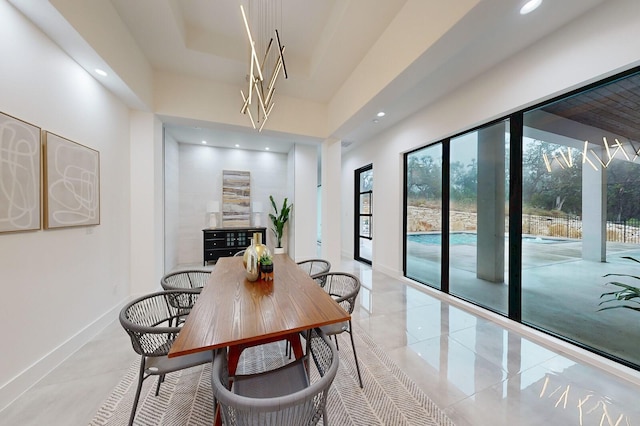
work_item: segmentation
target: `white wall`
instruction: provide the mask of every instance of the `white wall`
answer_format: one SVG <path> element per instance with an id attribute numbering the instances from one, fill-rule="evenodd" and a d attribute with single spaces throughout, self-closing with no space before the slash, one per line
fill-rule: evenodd
<path id="1" fill-rule="evenodd" d="M 164 150 L 165 156 L 164 161 L 165 173 L 164 189 L 165 213 L 165 236 L 164 240 L 165 252 L 165 273 L 178 264 L 179 216 L 179 201 L 180 197 L 179 190 L 179 145 L 175 139 L 169 134 L 165 132 L 164 137 Z"/>
<path id="2" fill-rule="evenodd" d="M 610 0 L 558 31 L 495 67 L 432 105 L 417 113 L 372 140 L 359 145 L 343 155 L 341 180 L 343 212 L 343 252 L 353 254 L 353 171 L 365 164 L 373 163 L 374 175 L 374 214 L 373 267 L 393 275 L 402 275 L 402 154 L 406 152 L 544 100 L 640 64 L 640 51 L 629 41 L 640 39 L 640 3 L 636 0 Z"/>
<path id="3" fill-rule="evenodd" d="M 5 325 L 3 333 L 0 368 L 0 410 L 114 318 L 120 305 L 129 294 L 130 249 L 129 154 L 129 110 L 73 61 L 10 5 L 2 0 L 0 5 L 0 110 L 99 151 L 101 179 L 101 222 L 99 226 L 4 234 L 0 234 L 0 263 L 2 294 L 0 298 L 0 322 Z"/>
<path id="4" fill-rule="evenodd" d="M 334 139 L 329 139 L 322 142 L 321 153 L 322 158 L 321 167 L 322 184 L 321 191 L 321 213 L 322 231 L 321 258 L 329 261 L 335 270 L 341 263 L 341 238 L 344 234 L 345 228 L 344 217 L 349 209 L 340 197 L 342 188 L 348 191 L 349 183 L 342 182 L 343 185 L 341 189 L 341 180 L 340 167 L 342 163 L 341 158 L 341 141 Z"/>
<path id="5" fill-rule="evenodd" d="M 179 144 L 179 225 L 178 258 L 179 264 L 199 263 L 203 262 L 202 245 L 202 229 L 208 228 L 208 216 L 206 212 L 206 203 L 211 200 L 218 200 L 222 207 L 222 170 L 251 171 L 251 199 L 262 203 L 265 212 L 262 215 L 262 226 L 270 228 L 268 213 L 272 210 L 268 195 L 273 195 L 279 208 L 285 196 L 290 178 L 288 171 L 288 155 L 279 153 L 210 147 L 202 145 Z M 273 233 L 267 229 L 267 245 L 271 248 L 275 247 Z M 167 265 L 168 270 L 176 265 Z"/>
<path id="6" fill-rule="evenodd" d="M 131 229 L 131 251 L 135 256 L 135 267 L 131 269 L 131 294 L 137 296 L 161 290 L 160 280 L 164 272 L 164 208 L 163 195 L 164 175 L 162 125 L 158 118 L 151 113 L 140 111 L 130 111 L 130 137 L 131 201 L 131 213 L 130 217 Z"/>
<path id="7" fill-rule="evenodd" d="M 294 158 L 294 194 L 295 204 L 287 227 L 294 230 L 295 240 L 295 250 L 289 254 L 297 261 L 313 258 L 317 257 L 317 233 L 318 213 L 317 209 L 318 199 L 317 193 L 318 177 L 318 150 L 316 146 L 298 144 L 294 148 L 292 153 Z"/>

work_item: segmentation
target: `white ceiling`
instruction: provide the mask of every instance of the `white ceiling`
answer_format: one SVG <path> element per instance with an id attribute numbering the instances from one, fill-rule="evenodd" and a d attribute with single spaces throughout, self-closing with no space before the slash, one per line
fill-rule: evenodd
<path id="1" fill-rule="evenodd" d="M 518 10 L 525 0 L 276 0 L 277 11 L 268 14 L 278 22 L 289 78 L 278 82 L 276 94 L 326 104 L 332 103 L 372 49 L 383 43 L 391 43 L 392 49 L 402 50 L 406 46 L 393 44 L 395 34 L 390 29 L 396 18 L 419 3 L 428 5 L 432 16 L 413 17 L 424 21 L 424 34 L 431 34 L 440 17 L 457 16 L 456 21 L 432 42 L 423 39 L 422 28 L 407 28 L 417 43 L 424 42 L 424 52 L 383 87 L 362 96 L 363 100 L 347 120 L 327 135 L 357 145 L 489 69 L 515 53 L 554 31 L 606 0 L 545 0 L 539 9 L 527 16 L 519 16 Z M 141 53 L 140 66 L 159 72 L 188 77 L 201 81 L 214 81 L 239 88 L 244 88 L 248 71 L 248 43 L 239 6 L 241 2 L 252 14 L 258 7 L 248 1 L 212 0 L 21 0 L 9 0 L 91 73 L 95 64 L 104 61 L 109 69 L 123 69 L 116 64 L 134 47 Z M 232 125 L 162 116 L 168 131 L 180 142 L 201 144 L 204 139 L 210 144 L 231 147 L 238 143 L 245 149 L 263 149 L 267 144 L 275 151 L 287 151 L 293 142 L 318 143 L 321 138 L 266 131 L 262 133 Z M 120 74 L 102 83 L 136 108 L 136 92 L 131 75 Z M 388 114 L 376 124 L 372 122 L 377 111 L 382 109 Z M 371 77 L 386 73 L 386 69 L 369 69 Z M 109 23 L 107 32 L 100 28 L 100 19 Z"/>
<path id="2" fill-rule="evenodd" d="M 241 86 L 245 84 L 245 79 L 248 69 L 248 40 L 239 6 L 242 2 L 249 13 L 253 10 L 257 13 L 256 1 L 204 0 L 161 1 L 155 0 L 110 0 L 125 24 L 151 64 L 155 68 Z M 286 47 L 285 56 L 289 79 L 277 85 L 280 93 L 328 103 L 339 86 L 353 70 L 402 6 L 406 0 L 367 0 L 363 1 L 315 0 L 272 0 L 270 9 L 263 13 L 267 15 L 275 14 L 282 43 Z M 358 3 L 367 9 L 354 9 L 353 3 Z M 355 24 L 360 29 L 355 35 L 352 29 Z M 252 29 L 254 38 L 258 38 L 257 29 Z"/>

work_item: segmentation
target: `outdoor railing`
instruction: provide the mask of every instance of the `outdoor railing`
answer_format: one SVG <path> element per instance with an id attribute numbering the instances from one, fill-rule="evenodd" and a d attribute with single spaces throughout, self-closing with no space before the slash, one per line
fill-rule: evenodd
<path id="1" fill-rule="evenodd" d="M 542 236 L 573 238 L 578 239 L 582 238 L 582 222 L 581 217 L 570 215 L 552 217 L 548 216 L 531 215 L 523 214 L 522 219 L 522 230 L 523 234 Z M 627 243 L 640 244 L 640 228 L 635 220 L 631 221 L 623 220 L 621 221 L 606 221 L 606 229 L 607 241 Z"/>

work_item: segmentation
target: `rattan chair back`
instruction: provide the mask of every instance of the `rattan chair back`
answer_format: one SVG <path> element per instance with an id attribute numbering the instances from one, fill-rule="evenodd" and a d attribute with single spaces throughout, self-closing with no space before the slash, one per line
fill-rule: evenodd
<path id="1" fill-rule="evenodd" d="M 252 393 L 276 394 L 280 396 L 249 397 L 237 394 L 228 388 L 228 373 L 227 358 L 225 352 L 219 352 L 214 360 L 212 371 L 212 386 L 215 397 L 220 405 L 224 425 L 236 426 L 253 425 L 316 425 L 322 417 L 324 425 L 329 423 L 326 414 L 327 395 L 338 369 L 338 355 L 334 345 L 321 330 L 312 330 L 309 348 L 317 373 L 318 380 L 310 382 L 300 390 L 285 394 L 279 393 L 279 384 L 286 386 L 289 382 L 287 375 L 293 374 L 292 364 L 273 370 L 251 375 Z M 296 373 L 306 374 L 305 359 L 294 365 L 297 369 Z M 234 380 L 239 380 L 248 376 L 236 376 Z M 254 389 L 262 384 L 265 389 Z"/>

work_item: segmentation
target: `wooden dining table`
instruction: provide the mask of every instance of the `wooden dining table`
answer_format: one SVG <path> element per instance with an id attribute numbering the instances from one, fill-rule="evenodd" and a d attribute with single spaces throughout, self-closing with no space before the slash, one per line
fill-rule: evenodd
<path id="1" fill-rule="evenodd" d="M 188 316 L 168 355 L 170 358 L 220 348 L 229 348 L 229 374 L 234 375 L 241 352 L 248 347 L 281 340 L 290 340 L 296 359 L 303 356 L 299 333 L 317 327 L 350 320 L 350 315 L 339 305 L 304 271 L 286 254 L 273 255 L 274 281 L 259 280 L 252 282 L 246 280 L 242 257 L 219 258 L 209 279 Z"/>

